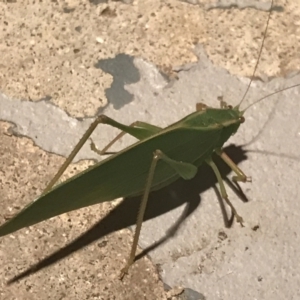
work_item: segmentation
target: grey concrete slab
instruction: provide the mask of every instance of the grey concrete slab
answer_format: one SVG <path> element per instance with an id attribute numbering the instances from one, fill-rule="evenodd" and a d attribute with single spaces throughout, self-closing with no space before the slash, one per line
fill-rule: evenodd
<path id="1" fill-rule="evenodd" d="M 299 295 L 299 238 L 297 232 L 299 224 L 299 187 L 297 178 L 300 168 L 298 150 L 300 145 L 299 100 L 299 87 L 276 95 L 255 105 L 245 113 L 246 122 L 229 142 L 238 145 L 246 145 L 247 159 L 243 158 L 238 164 L 248 176 L 252 176 L 254 182 L 243 185 L 250 200 L 247 204 L 241 202 L 229 188 L 228 194 L 245 221 L 244 229 L 234 224 L 232 229 L 225 229 L 222 215 L 213 186 L 215 182 L 210 178 L 207 187 L 206 176 L 210 177 L 207 170 L 193 182 L 193 187 L 180 183 L 180 192 L 173 185 L 159 200 L 163 206 L 164 197 L 172 199 L 181 205 L 162 215 L 158 214 L 144 223 L 141 235 L 140 246 L 145 249 L 164 237 L 170 227 L 176 223 L 188 204 L 192 212 L 178 227 L 175 234 L 164 243 L 149 253 L 153 263 L 159 266 L 160 274 L 165 283 L 171 286 L 183 286 L 198 291 L 208 299 L 297 299 Z M 132 94 L 132 101 L 116 110 L 113 103 L 109 103 L 101 112 L 119 121 L 128 124 L 135 120 L 145 121 L 160 126 L 165 126 L 193 112 L 196 102 L 202 102 L 211 106 L 218 106 L 218 96 L 233 105 L 238 104 L 250 79 L 231 76 L 227 71 L 213 65 L 206 56 L 201 46 L 196 49 L 199 62 L 178 68 L 178 80 L 169 82 L 160 73 L 154 65 L 140 58 L 131 59 L 140 77 L 139 81 L 125 86 L 125 90 L 119 89 L 121 100 L 123 92 Z M 70 117 L 58 108 L 46 101 L 34 103 L 8 99 L 3 95 L 0 99 L 0 119 L 15 123 L 14 133 L 27 136 L 34 140 L 35 144 L 47 151 L 54 152 L 65 156 L 80 137 L 92 119 L 78 120 Z M 300 76 L 296 75 L 286 79 L 278 78 L 265 82 L 259 81 L 254 82 L 242 107 L 278 89 L 300 82 Z M 99 128 L 93 137 L 98 145 L 105 145 L 116 132 L 110 128 Z M 79 154 L 78 159 L 96 159 L 87 145 Z M 128 137 L 115 145 L 115 149 L 121 149 L 133 141 Z M 195 196 L 195 189 L 202 193 Z M 123 77 L 131 76 L 124 71 Z M 55 126 L 53 131 L 49 123 Z"/>

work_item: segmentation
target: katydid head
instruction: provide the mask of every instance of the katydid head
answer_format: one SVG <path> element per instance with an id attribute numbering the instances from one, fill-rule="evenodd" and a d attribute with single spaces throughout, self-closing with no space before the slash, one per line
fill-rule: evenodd
<path id="1" fill-rule="evenodd" d="M 216 147 L 222 148 L 225 142 L 227 142 L 229 138 L 237 132 L 240 126 L 245 120 L 244 116 L 243 115 L 244 111 L 240 111 L 238 107 L 231 108 L 233 107 L 229 106 L 225 105 L 227 106 L 220 108 L 222 109 L 207 109 L 208 114 L 210 115 L 211 119 L 216 120 L 213 126 L 217 127 L 222 129 L 220 135 L 219 143 Z"/>

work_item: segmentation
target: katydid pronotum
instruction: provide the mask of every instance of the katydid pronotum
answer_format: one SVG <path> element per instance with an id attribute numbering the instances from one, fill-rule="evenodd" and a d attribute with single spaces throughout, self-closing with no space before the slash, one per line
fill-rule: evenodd
<path id="1" fill-rule="evenodd" d="M 177 122 L 165 128 L 161 128 L 141 122 L 136 122 L 128 126 L 119 123 L 103 115 L 98 117 L 81 139 L 57 174 L 49 184 L 41 197 L 28 206 L 13 218 L 0 227 L 0 236 L 6 235 L 20 229 L 37 223 L 66 212 L 102 202 L 113 200 L 120 197 L 126 197 L 138 195 L 143 195 L 141 207 L 138 217 L 136 230 L 130 256 L 125 267 L 122 271 L 121 277 L 127 272 L 134 259 L 149 192 L 160 189 L 181 177 L 185 179 L 190 179 L 194 177 L 198 168 L 203 162 L 212 167 L 220 186 L 221 195 L 230 207 L 237 221 L 242 224 L 242 220 L 229 200 L 220 174 L 211 157 L 214 152 L 220 156 L 231 168 L 237 174 L 232 178 L 235 182 L 251 180 L 240 170 L 222 150 L 222 146 L 238 129 L 243 120 L 244 110 L 239 110 L 243 99 L 234 109 L 222 101 L 221 108 L 216 109 L 207 107 L 203 104 L 197 105 L 197 111 Z M 141 141 L 113 155 L 64 183 L 52 188 L 79 150 L 89 137 L 98 124 L 107 124 L 124 131 L 99 153 L 104 154 L 114 142 L 127 132 Z M 129 171 L 126 176 L 114 171 L 121 167 Z"/>

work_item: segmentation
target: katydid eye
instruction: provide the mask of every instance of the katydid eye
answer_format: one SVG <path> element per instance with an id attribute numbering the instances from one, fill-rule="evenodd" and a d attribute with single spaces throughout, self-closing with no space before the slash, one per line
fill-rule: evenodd
<path id="1" fill-rule="evenodd" d="M 240 123 L 244 123 L 245 122 L 245 118 L 243 116 L 239 118 Z"/>

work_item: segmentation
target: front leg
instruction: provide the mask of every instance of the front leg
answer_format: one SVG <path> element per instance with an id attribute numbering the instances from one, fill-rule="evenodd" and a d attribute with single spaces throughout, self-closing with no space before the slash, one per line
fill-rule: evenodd
<path id="1" fill-rule="evenodd" d="M 234 216 L 235 216 L 237 222 L 241 224 L 242 227 L 243 225 L 243 219 L 237 212 L 235 208 L 231 202 L 230 201 L 227 194 L 223 180 L 221 175 L 217 167 L 211 158 L 206 160 L 206 163 L 211 167 L 215 174 L 218 182 L 219 183 L 220 191 L 222 197 L 230 207 Z"/>
<path id="2" fill-rule="evenodd" d="M 252 180 L 252 178 L 245 175 L 245 174 L 230 158 L 224 151 L 220 149 L 221 150 L 216 150 L 216 152 L 223 160 L 236 174 L 236 176 L 233 176 L 232 179 L 235 183 L 240 182 L 251 182 Z"/>

